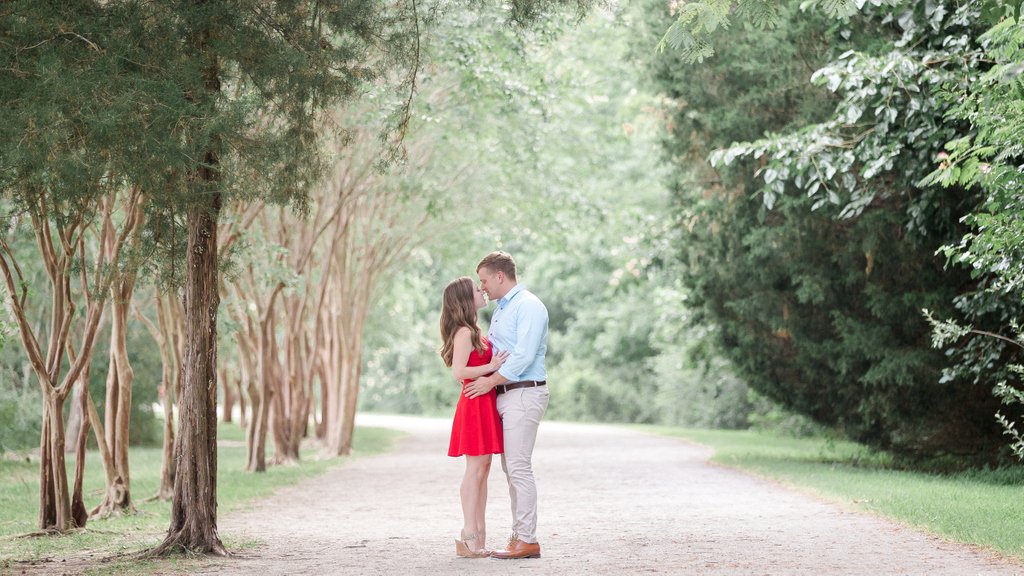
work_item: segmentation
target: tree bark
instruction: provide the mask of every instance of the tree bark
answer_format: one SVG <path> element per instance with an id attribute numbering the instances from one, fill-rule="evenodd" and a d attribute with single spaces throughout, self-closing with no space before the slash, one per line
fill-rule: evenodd
<path id="1" fill-rule="evenodd" d="M 68 490 L 64 447 L 63 396 L 55 393 L 48 393 L 44 399 L 44 416 L 40 450 L 40 528 L 62 532 L 81 526 L 76 524 L 71 509 L 70 495 Z"/>
<path id="2" fill-rule="evenodd" d="M 162 369 L 158 392 L 163 411 L 163 446 L 160 484 L 155 494 L 144 501 L 158 500 L 167 501 L 173 497 L 174 461 L 174 399 L 180 389 L 181 372 L 180 367 L 182 355 L 181 346 L 180 314 L 176 295 L 156 293 L 153 300 L 157 313 L 157 323 L 155 324 L 137 308 L 135 308 L 136 317 L 146 326 L 160 350 Z"/>
<path id="3" fill-rule="evenodd" d="M 91 512 L 95 516 L 105 517 L 135 512 L 131 496 L 129 461 L 129 443 L 132 388 L 134 377 L 127 350 L 127 334 L 129 313 L 137 276 L 134 251 L 141 239 L 142 206 L 139 188 L 134 187 L 129 198 L 134 200 L 126 206 L 124 225 L 119 235 L 105 234 L 100 240 L 100 249 L 105 251 L 107 260 L 113 261 L 119 256 L 114 251 L 122 251 L 121 245 L 127 237 L 132 238 L 125 257 L 129 262 L 125 269 L 114 269 L 110 292 L 111 330 L 105 413 L 105 439 L 108 451 L 113 460 L 114 477 L 108 483 L 104 500 Z M 105 213 L 105 228 L 113 229 L 110 212 Z"/>
<path id="4" fill-rule="evenodd" d="M 183 356 L 180 304 L 176 295 L 157 295 L 156 301 L 158 316 L 159 329 L 156 335 L 161 348 L 162 364 L 161 398 L 164 414 L 162 465 L 161 470 L 161 480 L 157 492 L 152 498 L 165 501 L 172 499 L 175 473 L 175 461 L 174 456 L 175 434 L 174 428 L 175 416 L 174 405 L 180 391 L 183 374 L 181 364 Z"/>
<path id="5" fill-rule="evenodd" d="M 235 381 L 235 394 L 239 404 L 240 410 L 239 425 L 243 428 L 247 428 L 248 422 L 246 396 L 244 392 L 244 378 L 240 375 Z"/>
<path id="6" fill-rule="evenodd" d="M 167 536 L 162 544 L 152 551 L 150 555 L 161 555 L 177 549 L 204 554 L 227 555 L 217 530 L 217 415 L 217 330 L 216 323 L 219 304 L 217 246 L 217 223 L 221 206 L 219 192 L 209 192 L 208 202 L 193 206 L 188 213 L 188 249 L 186 259 L 185 300 L 185 348 L 184 377 L 179 403 L 178 437 L 175 447 L 177 466 L 175 476 L 170 525 Z M 211 166 L 216 166 L 216 157 L 212 152 L 207 154 L 206 167 L 199 169 L 204 181 L 212 181 Z"/>
<path id="7" fill-rule="evenodd" d="M 219 378 L 223 394 L 222 411 L 221 421 L 225 423 L 233 423 L 233 417 L 232 413 L 235 403 L 233 375 L 229 373 L 227 367 L 222 365 L 220 369 L 220 374 Z"/>
<path id="8" fill-rule="evenodd" d="M 84 414 L 82 410 L 84 402 L 81 397 L 82 391 L 82 387 L 76 387 L 71 394 L 72 400 L 66 427 L 65 453 L 77 453 L 78 438 L 82 435 L 81 430 L 83 426 Z"/>
<path id="9" fill-rule="evenodd" d="M 110 351 L 110 361 L 108 370 L 105 412 L 105 434 L 106 452 L 112 460 L 113 477 L 109 478 L 104 499 L 92 512 L 93 517 L 115 516 L 124 513 L 133 513 L 135 509 L 131 497 L 128 452 L 131 409 L 131 390 L 134 374 L 127 357 L 126 338 L 129 301 L 122 299 L 132 290 L 122 285 L 123 279 L 112 287 L 111 309 L 112 313 Z"/>
<path id="10" fill-rule="evenodd" d="M 195 170 L 186 222 L 188 232 L 185 266 L 184 299 L 184 349 L 182 386 L 178 396 L 178 434 L 175 444 L 176 465 L 170 523 L 165 541 L 146 555 L 166 555 L 177 550 L 199 554 L 228 555 L 217 530 L 217 320 L 220 298 L 218 226 L 222 207 L 222 194 L 220 178 L 219 138 L 215 135 Z M 198 29 L 191 38 L 193 55 L 203 62 L 203 93 L 187 96 L 201 108 L 212 104 L 221 88 L 220 63 L 208 46 L 212 33 L 210 29 Z"/>
<path id="11" fill-rule="evenodd" d="M 161 480 L 157 492 L 152 498 L 157 500 L 168 501 L 172 499 L 176 466 L 174 455 L 175 438 L 174 425 L 174 391 L 180 387 L 176 384 L 182 378 L 179 371 L 177 377 L 171 381 L 165 381 L 162 392 L 162 403 L 164 412 L 163 443 L 161 473 Z"/>
<path id="12" fill-rule="evenodd" d="M 72 515 L 76 526 L 84 527 L 88 519 L 88 512 L 84 503 L 83 487 L 87 442 L 89 429 L 88 408 L 87 397 L 89 393 L 88 388 L 91 363 L 87 363 L 83 369 L 79 387 L 74 396 L 72 409 L 79 414 L 76 435 L 76 454 L 74 486 L 72 496 Z"/>
<path id="13" fill-rule="evenodd" d="M 262 412 L 263 404 L 261 399 L 260 380 L 256 377 L 258 361 L 254 359 L 255 352 L 251 336 L 252 332 L 251 319 L 246 323 L 247 331 L 240 329 L 236 332 L 236 337 L 240 362 L 240 370 L 251 409 L 246 428 L 247 446 L 247 462 L 245 470 L 253 472 L 262 472 L 266 469 L 265 453 L 259 445 L 258 440 L 260 433 L 259 427 L 266 417 Z"/>

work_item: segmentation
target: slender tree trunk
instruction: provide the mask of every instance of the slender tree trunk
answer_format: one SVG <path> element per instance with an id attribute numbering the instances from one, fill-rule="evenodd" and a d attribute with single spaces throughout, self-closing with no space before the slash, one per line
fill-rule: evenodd
<path id="1" fill-rule="evenodd" d="M 234 392 L 233 375 L 229 373 L 227 366 L 221 365 L 219 379 L 223 393 L 222 410 L 222 422 L 227 423 L 232 423 L 233 419 L 232 413 L 234 408 L 235 400 Z"/>
<path id="2" fill-rule="evenodd" d="M 244 392 L 244 379 L 240 374 L 239 377 L 235 379 L 235 394 L 238 401 L 240 410 L 239 425 L 243 428 L 247 428 L 248 421 L 246 396 Z"/>
<path id="3" fill-rule="evenodd" d="M 173 488 L 175 472 L 174 447 L 175 440 L 174 425 L 174 396 L 173 391 L 175 387 L 173 381 L 165 381 L 162 392 L 162 403 L 164 414 L 161 475 L 160 484 L 156 494 L 151 498 L 163 501 L 171 500 L 173 496 Z"/>
<path id="4" fill-rule="evenodd" d="M 288 342 L 288 356 L 289 378 L 291 393 L 290 405 L 291 409 L 289 424 L 289 438 L 295 459 L 298 460 L 302 438 L 307 437 L 309 418 L 307 392 L 313 374 L 306 357 L 305 324 L 302 320 L 306 311 L 302 298 L 295 298 L 291 304 L 290 319 L 290 336 Z"/>
<path id="5" fill-rule="evenodd" d="M 264 472 L 266 468 L 266 441 L 270 415 L 272 389 L 267 370 L 264 366 L 263 352 L 260 352 L 259 366 L 257 370 L 258 374 L 255 383 L 255 395 L 252 400 L 253 408 L 252 419 L 250 423 L 250 456 L 247 470 L 254 472 Z"/>
<path id="6" fill-rule="evenodd" d="M 64 447 L 63 396 L 55 393 L 47 393 L 44 398 L 44 415 L 40 447 L 40 526 L 45 529 L 63 532 L 79 526 L 75 522 L 71 509 L 70 495 L 68 490 Z"/>
<path id="7" fill-rule="evenodd" d="M 72 515 L 75 525 L 79 527 L 84 527 L 88 520 L 89 514 L 84 502 L 83 486 L 87 443 L 89 429 L 88 422 L 86 421 L 80 426 L 76 449 L 75 477 L 72 498 Z"/>
<path id="8" fill-rule="evenodd" d="M 252 412 L 247 430 L 247 438 L 248 454 L 246 470 L 250 472 L 266 472 L 266 433 L 269 416 L 269 404 L 268 391 L 264 389 L 264 383 L 259 379 L 255 379 L 249 386 L 250 400 Z"/>
<path id="9" fill-rule="evenodd" d="M 103 422 L 100 418 L 91 394 L 86 391 L 86 399 L 88 419 L 93 429 L 104 467 L 106 481 L 108 492 L 112 487 L 115 489 L 123 484 L 118 479 L 114 464 L 114 459 L 107 447 L 105 440 L 105 434 Z M 95 514 L 100 510 L 97 506 L 90 514 Z"/>
<path id="10" fill-rule="evenodd" d="M 293 442 L 291 435 L 291 428 L 294 412 L 292 402 L 293 395 L 292 391 L 295 385 L 287 372 L 287 363 L 282 366 L 281 355 L 281 349 L 276 334 L 277 323 L 273 317 L 268 323 L 269 338 L 269 355 L 267 361 L 269 381 L 273 383 L 271 423 L 275 448 L 274 464 L 295 464 L 298 460 L 298 454 L 297 443 Z"/>
<path id="11" fill-rule="evenodd" d="M 315 413 L 319 412 L 319 418 L 313 416 L 316 421 L 315 431 L 315 435 L 318 440 L 323 441 L 326 436 L 326 421 L 325 416 L 327 397 L 327 373 L 322 360 L 317 369 L 320 394 L 320 402 L 319 411 L 315 405 L 311 408 Z M 311 403 L 316 400 L 311 398 Z"/>
<path id="12" fill-rule="evenodd" d="M 175 295 L 156 293 L 154 300 L 158 321 L 155 326 L 141 311 L 136 309 L 136 315 L 147 327 L 160 350 L 162 367 L 159 394 L 163 411 L 163 447 L 160 484 L 155 494 L 145 501 L 171 500 L 173 493 L 174 469 L 174 400 L 180 387 L 181 372 L 180 365 L 182 356 L 179 324 L 178 301 Z"/>
<path id="13" fill-rule="evenodd" d="M 80 527 L 84 527 L 88 519 L 88 512 L 84 503 L 83 486 L 87 444 L 89 429 L 88 406 L 87 397 L 89 393 L 88 388 L 91 362 L 87 362 L 80 378 L 80 385 L 74 396 L 72 411 L 79 413 L 76 441 L 75 477 L 72 498 L 72 514 L 75 524 Z"/>
<path id="14" fill-rule="evenodd" d="M 0 276 L 5 284 L 6 302 L 17 323 L 23 347 L 41 388 L 43 403 L 43 414 L 40 444 L 40 490 L 39 529 L 46 531 L 64 532 L 78 526 L 72 511 L 65 462 L 65 435 L 63 405 L 75 382 L 79 380 L 91 356 L 106 297 L 105 270 L 118 267 L 117 258 L 123 235 L 113 245 L 114 258 L 108 262 L 102 249 L 95 260 L 90 283 L 87 267 L 86 245 L 83 235 L 90 223 L 83 220 L 87 213 L 50 206 L 45 191 L 39 190 L 38 196 L 28 208 L 42 263 L 50 283 L 49 322 L 44 324 L 48 332 L 44 349 L 39 336 L 44 327 L 34 328 L 24 307 L 28 284 L 4 235 L 0 237 Z M 81 302 L 85 310 L 77 353 L 65 355 L 72 348 L 69 337 L 77 308 L 71 286 L 76 271 L 82 283 Z M 114 235 L 109 216 L 116 196 L 113 192 L 99 203 L 103 226 L 101 238 Z M 130 207 L 139 199 L 134 192 L 127 200 Z M 90 296 L 97 293 L 102 295 L 94 301 Z"/>
<path id="15" fill-rule="evenodd" d="M 262 406 L 258 379 L 255 375 L 257 371 L 257 362 L 253 357 L 255 353 L 251 337 L 252 331 L 251 321 L 246 324 L 248 326 L 247 331 L 239 330 L 236 334 L 236 339 L 238 343 L 239 364 L 242 381 L 245 387 L 245 393 L 249 400 L 250 415 L 246 423 L 247 453 L 246 471 L 265 471 L 265 461 L 260 460 L 257 451 L 258 427 Z M 261 461 L 264 468 L 259 469 Z"/>
<path id="16" fill-rule="evenodd" d="M 105 439 L 107 452 L 112 459 L 114 474 L 108 483 L 104 500 L 92 512 L 93 516 L 104 517 L 135 512 L 131 497 L 128 452 L 131 409 L 131 388 L 134 376 L 126 351 L 126 337 L 129 303 L 123 299 L 126 292 L 118 281 L 112 289 L 113 297 L 110 304 L 112 313 L 110 351 L 110 361 L 107 380 L 107 400 L 105 410 Z"/>
<path id="17" fill-rule="evenodd" d="M 79 437 L 82 436 L 81 431 L 83 426 L 84 414 L 82 410 L 84 403 L 81 396 L 83 387 L 76 387 L 71 394 L 72 399 L 71 406 L 66 427 L 65 453 L 77 453 L 77 449 Z"/>
<path id="18" fill-rule="evenodd" d="M 124 239 L 131 237 L 131 243 L 126 255 L 129 264 L 125 270 L 115 269 L 110 291 L 111 328 L 109 365 L 107 383 L 107 402 L 105 408 L 106 429 L 105 436 L 109 454 L 113 457 L 114 479 L 108 485 L 104 500 L 92 513 L 99 516 L 118 515 L 135 511 L 131 496 L 129 461 L 129 443 L 132 388 L 134 377 L 127 350 L 127 332 L 131 301 L 134 291 L 137 272 L 133 268 L 136 255 L 133 250 L 141 240 L 140 230 L 142 215 L 141 195 L 137 187 L 131 190 L 130 196 L 133 200 L 126 208 L 124 225 L 120 235 L 106 234 L 101 238 L 100 249 L 104 251 L 108 260 L 115 261 Z M 110 210 L 105 215 L 105 228 L 114 230 Z"/>
<path id="19" fill-rule="evenodd" d="M 174 457 L 175 435 L 174 427 L 175 417 L 175 400 L 180 392 L 183 373 L 181 367 L 183 341 L 180 326 L 181 317 L 177 295 L 158 295 L 156 299 L 159 325 L 158 341 L 160 345 L 163 366 L 162 370 L 161 397 L 164 415 L 161 479 L 157 492 L 152 498 L 165 501 L 172 499 L 175 473 L 175 461 Z"/>
<path id="20" fill-rule="evenodd" d="M 351 454 L 354 429 L 354 423 L 357 406 L 361 373 L 362 351 L 361 352 L 363 327 L 361 323 L 357 328 L 353 328 L 352 341 L 347 348 L 347 353 L 343 356 L 342 379 L 342 394 L 343 402 L 341 419 L 340 442 L 338 448 L 338 454 L 343 455 Z"/>
<path id="21" fill-rule="evenodd" d="M 260 324 L 257 358 L 257 396 L 259 404 L 258 413 L 254 402 L 252 443 L 250 445 L 250 462 L 246 470 L 263 473 L 266 469 L 266 445 L 267 435 L 271 425 L 271 410 L 273 406 L 275 390 L 273 368 L 274 359 L 273 338 L 273 322 L 271 317 L 265 315 Z"/>
<path id="22" fill-rule="evenodd" d="M 110 449 L 106 441 L 105 427 L 96 410 L 90 394 L 87 400 L 89 415 L 89 420 L 93 424 L 102 462 L 104 466 L 106 485 L 103 501 L 90 512 L 90 516 L 108 516 L 116 513 L 117 508 L 113 507 L 111 503 L 125 501 L 125 484 L 116 466 L 116 458 Z"/>

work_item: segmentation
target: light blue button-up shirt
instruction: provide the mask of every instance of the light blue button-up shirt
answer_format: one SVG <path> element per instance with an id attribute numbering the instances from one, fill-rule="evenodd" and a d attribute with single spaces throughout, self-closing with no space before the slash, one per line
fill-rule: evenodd
<path id="1" fill-rule="evenodd" d="M 497 372 L 512 382 L 527 380 L 546 381 L 546 372 L 544 362 L 546 352 L 548 331 L 548 312 L 541 300 L 518 283 L 503 297 L 497 301 L 497 307 L 491 319 L 488 336 L 494 350 L 499 351 L 509 351 L 510 355 Z"/>

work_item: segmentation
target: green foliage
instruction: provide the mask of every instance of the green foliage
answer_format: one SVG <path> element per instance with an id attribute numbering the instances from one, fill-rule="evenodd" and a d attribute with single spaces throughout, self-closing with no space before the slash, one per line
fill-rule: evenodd
<path id="1" fill-rule="evenodd" d="M 977 298 L 963 301 L 960 306 L 969 319 L 974 311 L 993 302 L 1011 302 L 1019 305 L 1024 294 L 1024 226 L 1020 223 L 1024 209 L 1024 186 L 1021 182 L 1020 160 L 1024 135 L 1024 95 L 1021 62 L 1024 58 L 1024 35 L 1017 14 L 1005 18 L 982 35 L 983 56 L 992 65 L 972 83 L 949 83 L 944 97 L 950 107 L 946 116 L 949 121 L 969 123 L 970 131 L 962 136 L 948 141 L 937 158 L 939 167 L 920 180 L 920 186 L 969 187 L 981 190 L 983 198 L 972 212 L 962 219 L 971 228 L 961 238 L 942 247 L 941 251 L 951 262 L 968 267 L 974 277 L 986 279 Z M 988 354 L 988 381 L 997 381 L 993 392 L 1012 413 L 997 413 L 997 420 L 1012 440 L 1011 448 L 1018 457 L 1024 459 L 1024 444 L 1015 420 L 1024 402 L 1019 387 L 1021 369 L 1019 355 L 1011 359 L 1003 355 Z M 991 343 L 1015 342 L 1014 350 L 1020 349 L 1019 313 L 1009 317 L 1009 330 L 1016 335 L 1013 340 L 950 320 L 939 322 L 932 319 L 935 347 L 958 345 L 969 334 L 979 334 Z M 1008 332 L 1004 321 L 1001 333 Z"/>
<path id="2" fill-rule="evenodd" d="M 34 445 L 38 446 L 41 424 L 40 406 L 41 402 L 37 387 L 26 387 L 10 386 L 5 382 L 0 388 L 0 421 L 3 425 L 0 429 L 0 457 L 7 452 L 22 451 Z"/>
<path id="3" fill-rule="evenodd" d="M 979 207 L 963 220 L 973 229 L 964 235 L 959 242 L 945 246 L 942 251 L 951 261 L 972 267 L 976 276 L 987 275 L 995 279 L 989 289 L 1019 296 L 1024 293 L 1024 229 L 1020 216 L 1024 209 L 1024 185 L 1021 180 L 1019 162 L 1024 150 L 1024 123 L 1020 119 L 1024 113 L 1024 78 L 1020 64 L 1024 57 L 1024 33 L 1018 21 L 1009 17 L 985 33 L 980 39 L 985 49 L 983 56 L 994 64 L 972 83 L 949 84 L 945 97 L 950 106 L 947 116 L 951 121 L 970 122 L 970 132 L 945 144 L 945 151 L 938 155 L 939 167 L 920 180 L 922 185 L 971 186 L 980 188 L 985 196 Z"/>
<path id="4" fill-rule="evenodd" d="M 934 145 L 956 135 L 956 127 L 940 122 L 946 106 L 939 89 L 951 83 L 970 84 L 978 75 L 982 56 L 970 37 L 981 12 L 977 3 L 965 3 L 950 14 L 940 2 L 920 11 L 897 11 L 866 15 L 860 26 L 872 24 L 891 30 L 888 45 L 876 47 L 877 54 L 861 51 L 855 42 L 842 45 L 850 48 L 833 61 L 815 71 L 810 81 L 839 97 L 828 119 L 782 134 L 770 134 L 758 141 L 731 145 L 710 155 L 712 166 L 723 167 L 744 156 L 764 160 L 757 174 L 765 207 L 770 210 L 789 185 L 813 199 L 812 210 L 831 204 L 840 208 L 839 218 L 854 218 L 878 198 L 885 202 L 892 194 L 902 195 L 920 179 L 922 167 L 933 156 Z M 930 215 L 926 212 L 941 200 L 926 190 L 907 204 L 910 228 L 923 227 Z"/>
<path id="5" fill-rule="evenodd" d="M 1018 424 L 1000 412 L 996 414 L 996 419 L 1003 428 L 1005 434 L 1011 438 L 1010 448 L 1018 459 L 1024 460 L 1024 434 L 1017 428 Z M 1011 386 L 1004 381 L 997 384 L 993 393 L 1006 405 L 1011 406 L 1017 406 L 1024 405 L 1024 392 Z M 1019 371 L 1024 368 L 1019 365 L 1014 366 Z"/>
<path id="6" fill-rule="evenodd" d="M 438 193 L 440 227 L 429 230 L 422 246 L 379 299 L 369 329 L 361 409 L 451 415 L 459 388 L 438 358 L 440 293 L 447 281 L 461 275 L 475 276 L 475 265 L 484 254 L 498 248 L 512 252 L 518 262 L 520 280 L 546 303 L 550 319 L 547 365 L 552 396 L 548 417 L 558 419 L 661 422 L 746 427 L 750 412 L 766 404 L 749 401 L 746 385 L 730 373 L 727 364 L 703 347 L 704 334 L 685 330 L 686 296 L 670 269 L 670 234 L 657 141 L 663 103 L 639 82 L 636 63 L 650 55 L 633 51 L 630 40 L 645 23 L 636 7 L 614 11 L 597 11 L 578 23 L 554 16 L 540 23 L 526 39 L 495 26 L 495 18 L 452 10 L 437 29 L 428 30 L 425 46 L 431 63 L 421 85 L 423 122 L 411 125 L 409 142 L 431 137 L 442 141 L 431 167 L 418 177 L 427 183 L 453 172 L 466 176 Z"/>
<path id="7" fill-rule="evenodd" d="M 146 198 L 145 262 L 172 284 L 182 276 L 177 269 L 184 257 L 184 213 L 196 202 L 207 202 L 212 192 L 221 193 L 223 202 L 257 199 L 304 208 L 307 192 L 319 179 L 327 160 L 320 143 L 322 109 L 358 96 L 372 82 L 384 83 L 385 74 L 415 65 L 415 36 L 406 33 L 413 25 L 413 6 L 402 3 L 385 6 L 375 0 L 337 3 L 234 1 L 216 3 L 170 2 L 150 3 L 122 2 L 51 5 L 32 1 L 10 2 L 0 13 L 5 50 L 0 88 L 5 104 L 0 121 L 3 152 L 0 156 L 0 189 L 22 210 L 42 194 L 59 214 L 94 211 L 99 194 L 138 185 Z M 215 179 L 196 178 L 199 169 L 214 170 Z"/>
<path id="8" fill-rule="evenodd" d="M 968 306 L 979 285 L 963 268 L 944 269 L 934 251 L 963 231 L 955 223 L 978 199 L 970 190 L 914 187 L 930 169 L 934 151 L 960 131 L 959 125 L 942 122 L 946 107 L 940 89 L 951 84 L 968 85 L 980 74 L 983 57 L 973 40 L 984 26 L 980 4 L 870 7 L 842 22 L 801 13 L 793 2 L 781 5 L 777 31 L 736 30 L 715 60 L 695 70 L 667 58 L 658 63 L 657 79 L 680 106 L 668 151 L 674 157 L 693 160 L 695 168 L 682 167 L 673 183 L 678 200 L 686 283 L 698 308 L 695 320 L 715 324 L 717 341 L 755 391 L 871 446 L 914 457 L 950 454 L 966 459 L 994 459 L 1000 454 L 999 429 L 991 419 L 998 401 L 967 378 L 955 378 L 948 370 L 965 362 L 979 375 L 981 360 L 1011 353 L 1004 348 L 974 340 L 944 355 L 929 349 L 928 325 L 919 318 L 920 307 L 935 308 L 942 316 L 969 309 L 977 326 L 995 326 L 1013 316 L 1012 305 Z M 697 162 L 709 154 L 714 171 L 706 175 Z M 760 61 L 758 51 L 774 55 L 771 63 Z M 791 48 L 773 49 L 793 37 Z"/>
<path id="9" fill-rule="evenodd" d="M 716 53 L 712 43 L 712 37 L 717 31 L 728 29 L 734 16 L 742 22 L 763 29 L 773 29 L 783 20 L 779 12 L 788 3 L 777 0 L 698 0 L 693 1 L 673 1 L 668 4 L 668 8 L 674 19 L 659 43 L 659 50 L 670 48 L 678 53 L 683 62 L 689 63 L 702 62 Z M 866 5 L 877 6 L 898 3 L 893 0 L 806 0 L 799 5 L 801 10 L 821 11 L 829 17 L 845 19 L 852 16 Z"/>

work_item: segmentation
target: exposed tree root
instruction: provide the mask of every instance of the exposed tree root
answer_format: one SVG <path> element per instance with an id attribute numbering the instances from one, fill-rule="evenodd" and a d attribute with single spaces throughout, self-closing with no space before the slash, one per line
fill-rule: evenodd
<path id="1" fill-rule="evenodd" d="M 161 544 L 154 548 L 140 553 L 135 558 L 142 559 L 149 559 L 169 556 L 179 553 L 189 556 L 210 556 L 227 557 L 231 556 L 220 541 L 219 537 L 215 534 L 204 542 L 198 544 L 188 545 L 182 541 L 189 537 L 183 529 L 173 534 L 169 534 Z"/>

